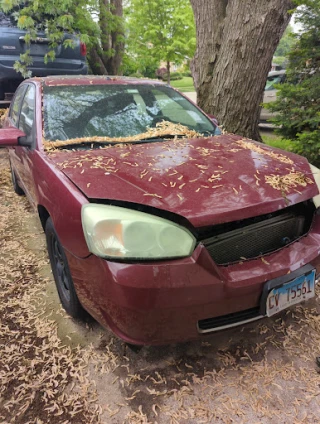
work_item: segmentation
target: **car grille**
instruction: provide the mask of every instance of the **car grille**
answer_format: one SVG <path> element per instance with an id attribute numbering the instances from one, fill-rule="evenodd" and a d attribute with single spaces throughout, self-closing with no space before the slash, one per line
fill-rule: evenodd
<path id="1" fill-rule="evenodd" d="M 215 262 L 220 265 L 224 265 L 258 257 L 275 251 L 286 246 L 295 241 L 308 232 L 311 226 L 314 208 L 309 205 L 304 207 L 301 203 L 298 206 L 285 209 L 282 213 L 270 214 L 266 216 L 258 218 L 258 222 L 251 222 L 254 220 L 246 220 L 235 223 L 227 228 L 227 231 L 221 232 L 221 227 L 219 233 L 203 239 L 202 242 Z"/>
<path id="2" fill-rule="evenodd" d="M 207 332 L 216 330 L 237 325 L 257 319 L 262 318 L 259 312 L 259 307 L 256 307 L 242 311 L 221 316 L 212 318 L 205 319 L 198 321 L 198 328 L 199 332 L 205 333 Z"/>

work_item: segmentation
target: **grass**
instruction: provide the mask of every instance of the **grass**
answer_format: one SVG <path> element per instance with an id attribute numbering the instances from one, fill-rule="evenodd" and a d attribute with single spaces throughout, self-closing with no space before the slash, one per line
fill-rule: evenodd
<path id="1" fill-rule="evenodd" d="M 193 81 L 192 77 L 183 77 L 182 79 L 178 80 L 171 81 L 171 83 L 170 83 L 172 87 L 176 88 L 182 92 L 191 92 L 195 91 L 194 84 L 193 86 Z"/>
<path id="2" fill-rule="evenodd" d="M 292 146 L 293 146 L 291 141 L 286 139 L 283 139 L 278 135 L 270 131 L 260 131 L 260 134 L 264 143 L 273 147 L 274 147 L 289 151 L 292 151 Z"/>

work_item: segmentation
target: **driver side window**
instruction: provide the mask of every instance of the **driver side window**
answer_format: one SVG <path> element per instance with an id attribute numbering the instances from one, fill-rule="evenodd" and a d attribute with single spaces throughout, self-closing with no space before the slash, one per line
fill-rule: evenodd
<path id="1" fill-rule="evenodd" d="M 25 85 L 23 85 L 18 88 L 12 102 L 9 113 L 9 117 L 11 118 L 14 125 L 17 126 L 18 124 L 19 118 L 19 114 L 21 103 L 22 98 L 25 91 Z"/>
<path id="2" fill-rule="evenodd" d="M 35 86 L 29 85 L 27 89 L 23 100 L 20 114 L 19 125 L 19 129 L 23 131 L 26 135 L 28 139 L 32 136 L 32 132 L 35 116 Z"/>

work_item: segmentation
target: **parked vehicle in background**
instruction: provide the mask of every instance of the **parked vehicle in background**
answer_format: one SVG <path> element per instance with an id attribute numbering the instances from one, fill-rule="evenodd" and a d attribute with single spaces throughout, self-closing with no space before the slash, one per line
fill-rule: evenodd
<path id="1" fill-rule="evenodd" d="M 276 101 L 276 95 L 277 91 L 274 85 L 284 82 L 286 77 L 286 70 L 279 70 L 277 71 L 273 71 L 269 72 L 264 92 L 263 103 L 268 103 Z M 262 108 L 260 116 L 260 126 L 266 126 L 271 127 L 273 126 L 268 120 L 272 118 L 276 114 L 265 108 Z"/>
<path id="2" fill-rule="evenodd" d="M 276 314 L 282 310 L 315 296 L 315 283 L 320 272 L 320 218 L 319 171 L 304 158 L 233 134 L 222 134 L 211 119 L 179 92 L 160 82 L 121 77 L 95 76 L 62 77 L 32 78 L 24 81 L 17 90 L 0 133 L 0 145 L 9 147 L 12 181 L 16 194 L 25 194 L 39 215 L 46 236 L 51 266 L 62 305 L 71 316 L 80 317 L 85 309 L 104 326 L 109 326 L 116 335 L 131 344 L 160 344 L 202 338 L 207 334 Z"/>
<path id="3" fill-rule="evenodd" d="M 44 57 L 50 49 L 47 36 L 44 32 L 38 32 L 36 40 L 32 41 L 30 45 L 25 44 L 25 39 L 26 31 L 18 28 L 14 16 L 0 12 L 0 100 L 4 99 L 6 93 L 13 93 L 23 79 L 20 73 L 17 73 L 14 68 L 15 62 L 20 60 L 20 54 L 25 54 L 29 49 L 33 64 L 27 67 L 32 72 L 32 76 L 43 76 L 63 74 L 87 74 L 86 53 L 86 45 L 73 35 L 65 34 L 61 43 L 55 50 L 55 60 L 44 64 Z M 63 41 L 67 39 L 72 39 L 74 43 L 74 47 L 63 47 Z"/>

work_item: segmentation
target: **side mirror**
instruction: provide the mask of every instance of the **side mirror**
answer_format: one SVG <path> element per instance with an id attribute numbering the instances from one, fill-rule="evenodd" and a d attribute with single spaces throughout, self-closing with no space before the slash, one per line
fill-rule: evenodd
<path id="1" fill-rule="evenodd" d="M 22 131 L 16 128 L 11 127 L 11 128 L 0 129 L 0 147 L 11 147 L 21 145 L 29 145 L 27 146 L 31 145 L 23 142 L 26 142 L 26 134 Z M 21 144 L 20 142 L 21 139 Z"/>
<path id="2" fill-rule="evenodd" d="M 221 135 L 222 133 L 221 129 L 219 128 L 219 124 L 217 119 L 214 115 L 208 114 L 207 115 L 211 121 L 212 121 L 215 126 L 215 130 L 214 135 Z"/>
<path id="3" fill-rule="evenodd" d="M 217 126 L 219 125 L 218 122 L 217 118 L 213 115 L 209 114 L 207 114 L 207 115 L 213 123 Z"/>

